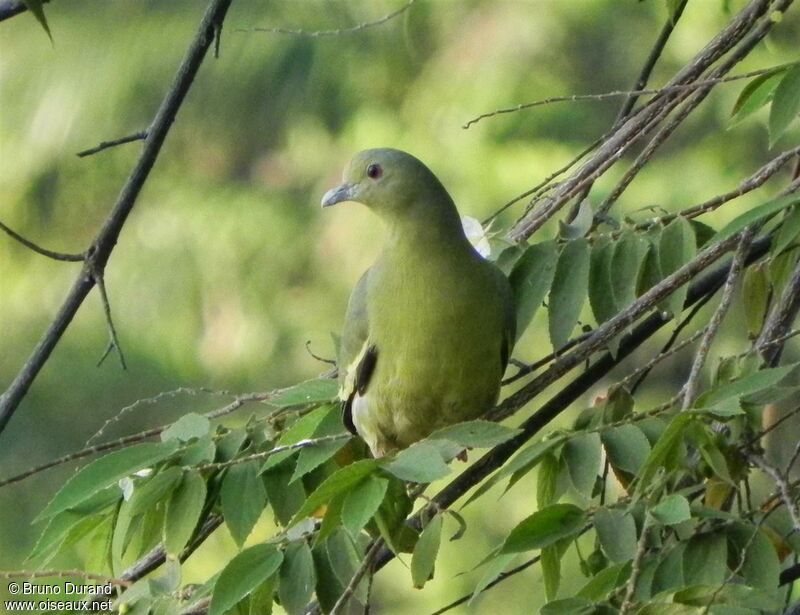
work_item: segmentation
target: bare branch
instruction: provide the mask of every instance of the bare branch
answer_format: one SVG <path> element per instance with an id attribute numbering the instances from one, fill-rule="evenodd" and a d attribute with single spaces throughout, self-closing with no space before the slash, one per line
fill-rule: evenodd
<path id="1" fill-rule="evenodd" d="M 57 578 L 80 578 L 105 584 L 110 583 L 117 586 L 122 586 L 126 587 L 132 584 L 130 581 L 124 579 L 111 577 L 104 575 L 91 573 L 78 570 L 39 570 L 35 571 L 0 571 L 0 578 L 9 579 Z"/>
<path id="2" fill-rule="evenodd" d="M 2 222 L 0 222 L 0 230 L 2 230 L 11 237 L 29 249 L 41 255 L 45 256 L 54 260 L 70 262 L 80 262 L 85 260 L 85 254 L 74 254 L 57 252 L 43 248 L 34 243 L 17 233 Z"/>
<path id="3" fill-rule="evenodd" d="M 360 567 L 356 570 L 347 586 L 330 611 L 330 615 L 340 615 L 344 610 L 348 602 L 350 597 L 355 591 L 364 575 L 369 572 L 375 562 L 375 559 L 381 550 L 384 543 L 383 539 L 377 538 L 372 544 L 366 553 Z"/>
<path id="4" fill-rule="evenodd" d="M 682 409 L 685 410 L 692 406 L 695 400 L 701 372 L 704 365 L 714 339 L 731 304 L 735 287 L 743 270 L 745 261 L 753 236 L 753 230 L 751 226 L 740 233 L 739 243 L 723 288 L 721 297 L 718 305 L 707 326 L 705 327 L 703 337 L 694 358 L 689 376 L 682 392 Z"/>
<path id="5" fill-rule="evenodd" d="M 146 139 L 148 135 L 147 131 L 143 130 L 133 134 L 109 141 L 104 141 L 94 147 L 75 153 L 79 157 L 86 157 L 119 145 Z"/>
<path id="6" fill-rule="evenodd" d="M 770 313 L 754 346 L 756 350 L 760 352 L 765 361 L 770 365 L 775 365 L 779 360 L 782 350 L 782 345 L 770 343 L 774 340 L 784 337 L 800 309 L 800 262 L 795 268 L 789 281 L 783 291 L 780 298 Z"/>
<path id="7" fill-rule="evenodd" d="M 790 516 L 794 532 L 800 532 L 800 512 L 791 491 L 788 481 L 785 476 L 762 457 L 755 454 L 749 454 L 748 459 L 771 478 L 776 484 L 779 490 L 781 499 Z"/>
<path id="8" fill-rule="evenodd" d="M 139 159 L 122 189 L 111 212 L 86 255 L 87 264 L 79 275 L 54 319 L 9 387 L 0 398 L 0 433 L 4 430 L 10 419 L 96 281 L 91 272 L 102 272 L 116 244 L 121 231 L 157 158 L 168 132 L 214 38 L 215 24 L 222 23 L 232 0 L 212 0 L 202 19 L 198 30 L 156 115 Z"/>
<path id="9" fill-rule="evenodd" d="M 340 29 L 336 29 L 312 31 L 308 31 L 300 29 L 291 29 L 276 27 L 258 27 L 250 29 L 239 28 L 234 32 L 263 32 L 316 38 L 320 37 L 335 36 L 358 33 L 365 30 L 382 25 L 387 22 L 404 13 L 417 1 L 415 0 L 408 0 L 408 2 L 400 8 L 374 21 L 361 23 L 351 27 Z"/>
<path id="10" fill-rule="evenodd" d="M 127 368 L 123 352 L 121 347 L 113 320 L 109 301 L 106 289 L 103 275 L 98 273 L 95 279 L 96 284 L 100 293 L 102 304 L 109 334 L 109 342 L 106 349 L 97 364 L 98 368 L 101 365 L 112 350 L 116 350 L 122 369 L 126 370 Z"/>

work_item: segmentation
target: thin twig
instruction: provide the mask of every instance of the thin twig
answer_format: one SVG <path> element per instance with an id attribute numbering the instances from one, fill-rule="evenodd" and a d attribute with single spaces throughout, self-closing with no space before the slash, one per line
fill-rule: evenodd
<path id="1" fill-rule="evenodd" d="M 701 328 L 696 331 L 690 336 L 673 347 L 663 350 L 645 364 L 631 372 L 620 381 L 619 385 L 626 387 L 633 380 L 641 375 L 649 372 L 654 366 L 677 353 L 700 338 L 703 334 L 706 328 Z"/>
<path id="2" fill-rule="evenodd" d="M 114 140 L 104 141 L 93 147 L 76 153 L 76 156 L 81 157 L 86 157 L 97 153 L 116 146 L 136 141 L 145 140 L 148 135 L 148 131 L 144 130 Z"/>
<path id="3" fill-rule="evenodd" d="M 800 512 L 792 495 L 790 486 L 785 476 L 762 457 L 759 455 L 752 453 L 748 455 L 748 459 L 771 478 L 775 483 L 779 490 L 781 499 L 790 516 L 793 528 L 795 532 L 800 532 Z"/>
<path id="4" fill-rule="evenodd" d="M 260 460 L 282 452 L 317 446 L 323 444 L 352 438 L 351 434 L 347 433 L 341 434 L 322 436 L 316 438 L 304 439 L 294 443 L 275 447 L 266 451 L 255 453 L 223 462 L 210 463 L 197 466 L 193 468 L 200 471 L 221 469 L 255 460 Z"/>
<path id="5" fill-rule="evenodd" d="M 357 33 L 375 27 L 382 25 L 407 11 L 417 0 L 408 0 L 408 2 L 400 8 L 374 21 L 361 23 L 354 26 L 340 29 L 319 30 L 315 31 L 308 31 L 300 29 L 290 29 L 278 27 L 257 27 L 249 29 L 241 28 L 235 30 L 235 32 L 263 32 L 308 37 L 314 38 L 321 37 L 336 36 Z"/>
<path id="6" fill-rule="evenodd" d="M 54 260 L 70 262 L 81 262 L 86 258 L 84 253 L 79 254 L 63 253 L 54 251 L 41 247 L 22 236 L 10 228 L 2 222 L 0 222 L 0 230 L 2 230 L 11 237 L 29 249 L 41 255 L 45 256 Z"/>
<path id="7" fill-rule="evenodd" d="M 384 543 L 383 539 L 377 538 L 372 544 L 365 554 L 360 567 L 356 570 L 347 586 L 330 611 L 330 615 L 340 615 L 344 610 L 348 602 L 350 597 L 355 591 L 364 575 L 370 570 L 374 562 L 374 559 L 380 551 Z"/>
<path id="8" fill-rule="evenodd" d="M 140 442 L 159 435 L 167 429 L 171 424 L 150 429 L 105 443 L 88 447 L 82 449 L 28 470 L 22 473 L 0 481 L 0 488 L 15 483 L 46 470 L 73 461 L 102 452 L 119 449 L 133 443 Z M 240 396 L 225 406 L 207 413 L 203 415 L 210 420 L 229 414 L 243 406 L 247 403 L 265 401 L 271 397 L 273 393 L 254 393 Z M 138 402 L 127 408 L 137 407 Z M 142 403 L 149 401 L 144 399 Z"/>
<path id="9" fill-rule="evenodd" d="M 0 397 L 0 434 L 4 429 L 95 283 L 93 272 L 103 272 L 124 225 L 157 158 L 168 132 L 214 38 L 215 24 L 222 23 L 232 0 L 212 0 L 209 5 L 171 85 L 157 112 L 140 157 L 122 189 L 111 212 L 87 252 L 86 265 L 75 281 L 56 316 L 6 391 Z"/>
<path id="10" fill-rule="evenodd" d="M 633 598 L 637 583 L 642 567 L 642 563 L 647 551 L 647 540 L 649 532 L 649 527 L 647 517 L 645 519 L 641 534 L 637 543 L 637 550 L 633 562 L 630 576 L 626 584 L 624 598 L 620 608 L 620 615 L 625 615 L 633 608 Z"/>
<path id="11" fill-rule="evenodd" d="M 762 75 L 791 64 L 760 69 L 737 75 L 696 81 L 692 83 L 669 85 L 658 88 L 631 90 L 620 90 L 595 94 L 572 95 L 551 97 L 496 110 L 479 115 L 465 123 L 462 128 L 466 129 L 484 119 L 504 114 L 512 113 L 531 108 L 557 103 L 587 101 L 600 101 L 612 98 L 624 97 L 636 97 L 644 95 L 656 95 L 695 90 L 701 88 L 750 78 Z"/>
<path id="12" fill-rule="evenodd" d="M 311 357 L 320 362 L 336 366 L 336 361 L 332 359 L 327 359 L 323 357 L 316 355 L 311 349 L 311 340 L 306 340 L 305 347 L 306 351 Z"/>
<path id="13" fill-rule="evenodd" d="M 715 337 L 729 308 L 733 298 L 733 292 L 743 270 L 744 264 L 753 236 L 752 226 L 740 232 L 739 243 L 733 258 L 732 264 L 724 285 L 719 303 L 704 331 L 703 337 L 694 358 L 690 373 L 682 392 L 682 410 L 686 410 L 691 407 L 695 400 L 699 383 L 700 375 Z"/>
<path id="14" fill-rule="evenodd" d="M 98 272 L 95 282 L 98 288 L 102 303 L 109 335 L 109 341 L 106 349 L 98 361 L 97 366 L 101 365 L 112 350 L 116 350 L 122 369 L 126 370 L 127 368 L 122 348 L 120 344 L 112 316 L 110 304 L 105 285 L 104 276 Z"/>
<path id="15" fill-rule="evenodd" d="M 754 344 L 754 349 L 760 352 L 765 361 L 771 366 L 776 365 L 779 360 L 783 346 L 767 343 L 785 336 L 800 307 L 800 263 L 798 263 L 793 272 L 777 303 L 771 311 L 764 324 L 760 335 Z"/>

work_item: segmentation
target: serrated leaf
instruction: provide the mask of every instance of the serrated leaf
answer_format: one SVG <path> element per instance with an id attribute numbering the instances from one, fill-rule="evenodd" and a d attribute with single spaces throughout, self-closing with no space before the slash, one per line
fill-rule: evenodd
<path id="1" fill-rule="evenodd" d="M 598 602 L 602 600 L 613 590 L 620 586 L 626 581 L 630 574 L 630 563 L 621 563 L 609 566 L 601 570 L 586 583 L 577 593 L 577 597 L 586 599 Z"/>
<path id="2" fill-rule="evenodd" d="M 288 615 L 302 615 L 311 599 L 316 582 L 314 566 L 311 550 L 305 541 L 291 543 L 284 552 L 284 559 L 280 569 L 278 593 L 281 604 Z"/>
<path id="3" fill-rule="evenodd" d="M 537 505 L 541 508 L 547 507 L 554 502 L 557 498 L 559 476 L 561 469 L 561 460 L 551 453 L 549 453 L 542 458 L 537 475 L 536 491 L 537 501 Z M 513 481 L 519 477 L 515 472 L 511 479 Z"/>
<path id="4" fill-rule="evenodd" d="M 315 512 L 319 507 L 327 503 L 334 497 L 343 493 L 359 483 L 363 479 L 374 472 L 379 467 L 374 459 L 364 459 L 340 468 L 328 477 L 311 493 L 290 522 L 288 526 L 293 526 L 299 521 Z"/>
<path id="5" fill-rule="evenodd" d="M 381 504 L 387 491 L 389 480 L 373 476 L 369 476 L 347 494 L 343 502 L 341 513 L 342 525 L 355 537 L 373 516 L 377 511 Z"/>
<path id="6" fill-rule="evenodd" d="M 662 275 L 666 277 L 672 274 L 693 258 L 696 253 L 696 242 L 694 232 L 691 225 L 685 218 L 678 216 L 662 230 L 659 245 L 659 262 Z M 682 311 L 688 288 L 687 284 L 683 284 L 662 302 L 662 309 L 676 316 Z"/>
<path id="7" fill-rule="evenodd" d="M 769 592 L 774 592 L 779 586 L 779 579 L 781 564 L 772 541 L 765 535 L 764 531 L 754 526 L 741 522 L 736 522 L 728 531 L 730 542 L 736 553 L 736 561 L 741 564 L 741 575 L 747 585 Z M 744 562 L 739 561 L 744 551 Z"/>
<path id="8" fill-rule="evenodd" d="M 586 515 L 584 511 L 576 506 L 569 504 L 554 504 L 532 514 L 516 526 L 510 533 L 502 545 L 500 553 L 512 553 L 542 548 L 553 544 L 560 539 L 573 536 L 582 530 L 586 522 Z"/>
<path id="9" fill-rule="evenodd" d="M 246 540 L 262 513 L 267 501 L 264 485 L 258 474 L 258 464 L 255 460 L 229 466 L 223 479 L 220 495 L 222 512 L 226 524 L 234 540 L 240 548 Z"/>
<path id="10" fill-rule="evenodd" d="M 157 474 L 137 485 L 130 500 L 130 512 L 131 516 L 136 516 L 142 514 L 166 498 L 173 490 L 182 476 L 182 471 L 180 468 L 173 466 Z"/>
<path id="11" fill-rule="evenodd" d="M 347 437 L 340 440 L 326 442 L 303 448 L 300 451 L 292 478 L 290 483 L 307 474 L 335 455 L 347 442 Z M 313 432 L 312 438 L 318 438 L 337 435 L 343 435 L 347 433 L 342 421 L 340 408 L 332 404 Z"/>
<path id="12" fill-rule="evenodd" d="M 718 242 L 734 235 L 753 223 L 773 215 L 778 212 L 800 202 L 800 194 L 787 195 L 789 196 L 780 197 L 750 209 L 737 217 L 720 230 L 711 241 Z"/>
<path id="13" fill-rule="evenodd" d="M 322 406 L 303 416 L 294 423 L 282 434 L 275 446 L 287 446 L 311 438 L 314 432 L 318 427 L 324 418 L 328 415 L 329 407 Z M 260 471 L 262 473 L 278 465 L 291 456 L 298 454 L 298 449 L 278 452 L 269 456 Z"/>
<path id="14" fill-rule="evenodd" d="M 176 556 L 180 553 L 189 541 L 199 520 L 206 499 L 206 485 L 204 480 L 198 472 L 191 471 L 185 473 L 180 483 L 172 493 L 167 505 L 164 528 L 164 544 L 168 554 Z"/>
<path id="15" fill-rule="evenodd" d="M 223 570 L 215 584 L 212 598 L 209 609 L 209 615 L 223 615 L 240 601 L 273 575 L 280 568 L 284 555 L 272 545 L 264 544 L 259 544 L 244 550 L 230 561 Z"/>
<path id="16" fill-rule="evenodd" d="M 611 279 L 611 261 L 614 251 L 614 244 L 607 240 L 595 242 L 592 248 L 590 258 L 589 287 L 589 300 L 596 323 L 601 324 L 608 320 L 617 313 Z"/>
<path id="17" fill-rule="evenodd" d="M 187 442 L 193 438 L 199 438 L 209 433 L 210 427 L 210 423 L 209 419 L 196 413 L 190 413 L 183 416 L 162 432 L 160 437 L 163 442 L 171 439 L 175 439 L 183 442 Z"/>
<path id="18" fill-rule="evenodd" d="M 693 536 L 689 541 L 683 556 L 683 578 L 690 581 L 694 585 L 717 585 L 722 584 L 726 577 L 727 543 L 725 536 L 719 533 L 713 534 L 704 534 Z"/>
<path id="19" fill-rule="evenodd" d="M 109 453 L 85 466 L 68 480 L 38 516 L 37 520 L 43 519 L 76 506 L 102 490 L 114 484 L 121 479 L 143 468 L 151 466 L 171 456 L 179 448 L 176 440 L 163 443 L 143 443 Z"/>
<path id="20" fill-rule="evenodd" d="M 383 466 L 385 470 L 402 480 L 420 483 L 429 483 L 445 476 L 450 473 L 450 469 L 443 459 L 439 447 L 432 440 L 423 440 L 401 451 L 391 460 Z"/>
<path id="21" fill-rule="evenodd" d="M 521 336 L 531 321 L 535 313 L 541 305 L 551 286 L 555 272 L 557 256 L 556 241 L 547 241 L 529 246 L 516 262 L 509 276 L 509 281 L 512 288 L 515 300 L 517 322 L 516 329 L 517 339 Z"/>
<path id="22" fill-rule="evenodd" d="M 433 572 L 441 541 L 442 519 L 442 515 L 436 515 L 430 520 L 421 533 L 413 552 L 411 566 L 412 581 L 415 588 L 422 588 L 431 576 Z"/>
<path id="23" fill-rule="evenodd" d="M 785 218 L 780 222 L 780 227 L 770 247 L 770 252 L 773 256 L 777 256 L 796 243 L 800 232 L 800 206 L 793 206 L 787 210 Z"/>
<path id="24" fill-rule="evenodd" d="M 615 312 L 619 312 L 630 305 L 636 299 L 636 286 L 640 268 L 643 264 L 643 260 L 647 249 L 647 242 L 632 231 L 627 231 L 615 242 L 610 266 L 612 289 L 615 306 Z"/>
<path id="25" fill-rule="evenodd" d="M 471 606 L 476 597 L 481 593 L 494 581 L 502 574 L 505 569 L 513 560 L 516 557 L 515 554 L 500 554 L 486 562 L 484 573 L 474 589 L 467 606 Z"/>
<path id="26" fill-rule="evenodd" d="M 695 405 L 700 408 L 706 408 L 711 407 L 731 398 L 741 398 L 761 391 L 777 384 L 798 366 L 798 362 L 778 367 L 763 369 L 750 375 L 731 382 L 722 384 L 704 393 L 698 397 Z"/>
<path id="27" fill-rule="evenodd" d="M 268 500 L 278 522 L 285 526 L 291 521 L 294 515 L 306 500 L 306 492 L 301 480 L 290 484 L 289 481 L 293 473 L 293 465 L 290 459 L 262 474 L 263 483 L 268 496 Z"/>
<path id="28" fill-rule="evenodd" d="M 645 462 L 638 473 L 638 479 L 637 490 L 646 487 L 659 468 L 666 466 L 671 467 L 680 461 L 675 453 L 683 440 L 684 431 L 689 423 L 696 418 L 690 413 L 680 413 L 672 419 L 657 442 L 652 448 Z"/>
<path id="29" fill-rule="evenodd" d="M 448 426 L 440 429 L 431 434 L 427 439 L 434 440 L 439 439 L 448 440 L 466 448 L 490 448 L 504 442 L 521 433 L 520 429 L 511 428 L 492 421 L 480 420 L 474 420 Z"/>
<path id="30" fill-rule="evenodd" d="M 618 509 L 600 508 L 593 517 L 593 521 L 601 547 L 610 560 L 616 563 L 623 563 L 633 559 L 637 550 L 637 543 L 636 526 L 633 516 L 629 513 Z"/>
<path id="31" fill-rule="evenodd" d="M 683 495 L 677 494 L 670 494 L 662 498 L 660 502 L 648 511 L 651 516 L 659 523 L 666 526 L 675 525 L 691 519 L 691 513 L 689 503 Z"/>
<path id="32" fill-rule="evenodd" d="M 610 463 L 614 467 L 632 474 L 636 474 L 646 461 L 651 451 L 650 443 L 643 431 L 637 426 L 633 424 L 625 424 L 601 432 L 601 439 L 607 453 Z"/>
<path id="33" fill-rule="evenodd" d="M 755 77 L 743 88 L 737 99 L 731 112 L 732 121 L 736 123 L 751 115 L 772 100 L 774 95 L 775 89 L 780 82 L 786 69 L 778 70 Z"/>
<path id="34" fill-rule="evenodd" d="M 561 251 L 556 264 L 555 274 L 549 296 L 549 330 L 551 342 L 554 350 L 558 350 L 566 343 L 580 316 L 581 310 L 587 296 L 589 275 L 590 255 L 588 242 L 581 238 L 568 242 Z"/>
<path id="35" fill-rule="evenodd" d="M 770 147 L 780 138 L 800 112 L 800 64 L 788 70 L 776 87 L 771 106 L 769 121 Z"/>
<path id="36" fill-rule="evenodd" d="M 552 601 L 542 607 L 539 611 L 540 615 L 592 615 L 596 610 L 596 605 L 586 599 L 575 597 L 571 597 Z"/>
<path id="37" fill-rule="evenodd" d="M 33 560 L 42 555 L 58 549 L 71 529 L 83 521 L 86 517 L 82 514 L 71 511 L 64 511 L 50 518 L 31 552 L 26 559 Z"/>
<path id="38" fill-rule="evenodd" d="M 287 389 L 270 399 L 268 403 L 279 408 L 328 402 L 334 401 L 338 395 L 338 384 L 335 379 L 327 378 L 318 378 L 305 381 Z"/>
<path id="39" fill-rule="evenodd" d="M 754 340 L 760 333 L 767 311 L 770 294 L 770 286 L 767 272 L 763 262 L 746 269 L 743 276 L 741 295 L 749 337 Z"/>
<path id="40" fill-rule="evenodd" d="M 596 433 L 586 433 L 574 436 L 565 443 L 562 454 L 567 466 L 571 481 L 576 490 L 586 496 L 590 495 L 600 469 L 601 461 L 601 447 L 600 436 Z"/>

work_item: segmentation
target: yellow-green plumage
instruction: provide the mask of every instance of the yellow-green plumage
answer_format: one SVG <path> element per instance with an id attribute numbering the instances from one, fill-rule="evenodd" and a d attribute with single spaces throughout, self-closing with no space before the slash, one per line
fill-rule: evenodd
<path id="1" fill-rule="evenodd" d="M 409 154 L 391 149 L 376 149 L 358 153 L 345 170 L 343 184 L 324 195 L 323 207 L 345 200 L 362 202 L 380 216 L 388 227 L 388 240 L 378 259 L 359 281 L 350 298 L 344 326 L 339 360 L 340 392 L 346 416 L 377 458 L 405 447 L 445 425 L 476 418 L 488 410 L 496 400 L 514 336 L 514 313 L 511 289 L 503 273 L 479 255 L 465 237 L 457 211 L 447 191 L 425 165 Z"/>

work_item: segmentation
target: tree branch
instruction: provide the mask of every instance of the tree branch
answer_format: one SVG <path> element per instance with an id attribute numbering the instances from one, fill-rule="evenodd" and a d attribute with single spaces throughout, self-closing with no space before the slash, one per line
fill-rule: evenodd
<path id="1" fill-rule="evenodd" d="M 0 222 L 0 229 L 21 244 L 33 251 L 41 255 L 45 256 L 54 260 L 70 262 L 80 262 L 85 260 L 85 254 L 74 254 L 57 252 L 41 247 L 14 231 L 2 222 Z"/>
<path id="2" fill-rule="evenodd" d="M 141 155 L 122 189 L 110 214 L 86 254 L 86 264 L 73 285 L 55 318 L 9 387 L 0 398 L 0 434 L 4 430 L 12 416 L 86 297 L 96 282 L 93 272 L 102 273 L 117 242 L 119 235 L 156 160 L 169 130 L 213 40 L 216 25 L 222 23 L 232 0 L 212 0 L 201 21 L 199 28 L 153 121 Z"/>

